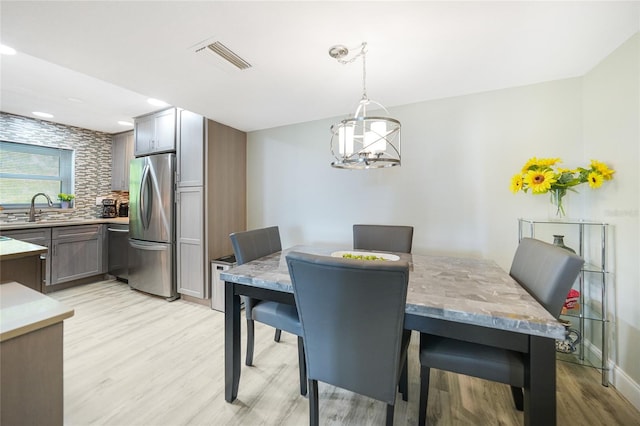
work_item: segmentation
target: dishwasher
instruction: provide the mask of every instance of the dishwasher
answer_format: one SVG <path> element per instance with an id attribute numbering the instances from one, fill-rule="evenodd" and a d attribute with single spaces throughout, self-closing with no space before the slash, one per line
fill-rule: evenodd
<path id="1" fill-rule="evenodd" d="M 114 276 L 121 281 L 128 282 L 128 264 L 129 258 L 128 254 L 129 246 L 128 240 L 129 234 L 129 225 L 121 224 L 108 224 L 107 228 L 108 234 L 108 274 Z"/>

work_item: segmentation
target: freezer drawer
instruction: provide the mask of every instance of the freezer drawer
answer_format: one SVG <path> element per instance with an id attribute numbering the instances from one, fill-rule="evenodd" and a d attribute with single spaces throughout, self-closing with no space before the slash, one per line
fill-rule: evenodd
<path id="1" fill-rule="evenodd" d="M 129 263 L 128 282 L 131 288 L 152 294 L 164 297 L 170 300 L 175 300 L 178 296 L 175 284 L 175 275 L 174 254 L 175 248 L 173 244 L 151 242 L 129 239 Z"/>

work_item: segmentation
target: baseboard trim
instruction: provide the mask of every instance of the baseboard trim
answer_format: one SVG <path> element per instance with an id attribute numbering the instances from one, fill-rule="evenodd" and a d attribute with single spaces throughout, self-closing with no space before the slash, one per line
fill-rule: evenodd
<path id="1" fill-rule="evenodd" d="M 637 409 L 640 411 L 640 384 L 634 381 L 625 371 L 614 365 L 614 369 L 610 370 L 612 374 L 610 376 L 613 385 L 616 389 L 621 394 Z"/>
<path id="2" fill-rule="evenodd" d="M 607 374 L 609 383 L 626 399 L 637 409 L 640 411 L 640 384 L 635 381 L 623 370 L 610 359 L 608 359 L 607 362 L 608 374 Z M 585 343 L 585 348 L 599 359 L 602 359 L 602 352 L 598 347 L 587 340 Z"/>

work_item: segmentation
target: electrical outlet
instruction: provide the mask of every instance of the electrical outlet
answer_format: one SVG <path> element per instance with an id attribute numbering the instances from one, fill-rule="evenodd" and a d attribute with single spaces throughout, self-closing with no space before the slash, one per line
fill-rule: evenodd
<path id="1" fill-rule="evenodd" d="M 102 204 L 102 202 L 103 198 L 101 197 L 96 197 L 96 206 L 101 206 Z"/>

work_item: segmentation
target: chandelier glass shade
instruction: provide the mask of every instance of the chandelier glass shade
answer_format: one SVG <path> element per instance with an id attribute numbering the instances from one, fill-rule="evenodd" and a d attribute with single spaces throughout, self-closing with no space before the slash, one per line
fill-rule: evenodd
<path id="1" fill-rule="evenodd" d="M 331 126 L 331 152 L 335 159 L 331 164 L 334 168 L 355 169 L 381 168 L 401 165 L 401 152 L 400 148 L 401 136 L 401 124 L 398 120 L 382 115 L 380 111 L 388 114 L 387 110 L 379 103 L 369 99 L 366 93 L 366 43 L 362 43 L 360 53 L 349 61 L 341 59 L 348 54 L 348 49 L 343 46 L 335 46 L 329 50 L 330 55 L 343 64 L 352 62 L 359 57 L 363 56 L 363 95 L 354 114 Z M 376 116 L 368 115 L 370 110 L 377 111 Z"/>

